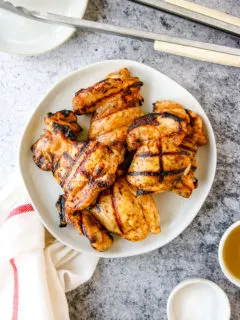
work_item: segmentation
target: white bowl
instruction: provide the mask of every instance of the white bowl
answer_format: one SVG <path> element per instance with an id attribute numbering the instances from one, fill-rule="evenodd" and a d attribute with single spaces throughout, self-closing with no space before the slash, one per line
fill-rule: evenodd
<path id="1" fill-rule="evenodd" d="M 223 250 L 225 242 L 229 235 L 236 227 L 240 226 L 240 220 L 230 226 L 225 232 L 222 237 L 219 245 L 218 254 L 219 262 L 222 270 L 224 274 L 228 279 L 229 280 L 238 287 L 240 288 L 240 280 L 239 280 L 236 278 L 230 273 L 225 265 L 223 258 Z"/>
<path id="2" fill-rule="evenodd" d="M 31 20 L 6 11 L 1 9 L 0 10 L 0 51 L 1 51 L 13 54 L 26 55 L 35 55 L 46 52 L 55 48 L 67 40 L 73 34 L 75 30 L 74 28 L 57 25 L 53 25 Z M 31 10 L 35 10 L 45 12 L 49 12 L 58 13 L 63 15 L 82 18 L 85 12 L 88 2 L 88 0 L 29 0 L 10 0 L 15 5 L 19 5 Z"/>
<path id="3" fill-rule="evenodd" d="M 216 168 L 216 147 L 214 135 L 211 125 L 204 111 L 196 99 L 186 90 L 174 81 L 156 70 L 141 63 L 127 60 L 110 60 L 85 67 L 69 75 L 54 86 L 46 95 L 37 107 L 28 124 L 23 135 L 20 147 L 19 159 L 21 172 L 29 195 L 35 209 L 44 224 L 55 237 L 60 241 L 76 250 L 89 253 L 103 257 L 122 257 L 145 253 L 165 245 L 177 236 L 191 223 L 203 204 L 212 186 Z M 193 193 L 190 199 L 185 199 L 175 194 L 169 192 L 154 196 L 161 216 L 162 233 L 158 235 L 150 235 L 144 240 L 135 243 L 116 237 L 112 248 L 106 252 L 96 252 L 91 248 L 88 240 L 84 237 L 79 236 L 77 231 L 70 227 L 60 229 L 55 204 L 59 194 L 62 194 L 62 190 L 50 173 L 41 171 L 34 163 L 32 159 L 31 146 L 43 132 L 44 124 L 43 120 L 47 112 L 55 112 L 62 109 L 71 109 L 71 101 L 76 91 L 103 79 L 110 73 L 126 66 L 133 75 L 139 76 L 144 83 L 141 91 L 144 98 L 143 111 L 152 112 L 152 103 L 158 100 L 173 100 L 198 113 L 203 119 L 208 140 L 207 145 L 200 148 L 197 156 L 198 168 L 196 175 L 199 180 L 199 187 Z M 90 116 L 81 116 L 78 121 L 83 128 L 86 136 L 90 121 Z"/>
<path id="4" fill-rule="evenodd" d="M 201 316 L 201 320 L 230 320 L 231 314 L 231 310 L 229 300 L 226 294 L 218 285 L 211 281 L 205 279 L 197 278 L 189 279 L 182 282 L 175 287 L 171 293 L 168 299 L 167 306 L 167 310 L 168 320 L 198 320 Z M 187 313 L 187 317 L 183 317 L 183 313 Z M 195 318 L 194 316 L 192 313 L 195 313 Z M 200 298 L 203 298 L 202 302 Z"/>

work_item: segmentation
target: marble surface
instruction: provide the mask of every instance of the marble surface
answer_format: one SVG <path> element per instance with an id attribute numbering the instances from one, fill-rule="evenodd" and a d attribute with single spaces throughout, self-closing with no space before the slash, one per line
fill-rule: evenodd
<path id="1" fill-rule="evenodd" d="M 125 58 L 143 62 L 170 76 L 191 92 L 199 100 L 206 112 L 213 126 L 216 136 L 218 152 L 218 162 L 216 178 L 210 195 L 194 221 L 179 237 L 163 248 L 141 256 L 123 259 L 101 259 L 92 280 L 67 295 L 70 307 L 71 320 L 90 319 L 112 319 L 121 320 L 166 319 L 166 304 L 168 296 L 174 286 L 183 280 L 192 277 L 202 277 L 210 279 L 219 284 L 227 293 L 231 302 L 233 320 L 240 319 L 240 291 L 226 280 L 219 267 L 217 256 L 218 243 L 223 232 L 231 223 L 239 219 L 240 158 L 239 117 L 240 101 L 240 76 L 239 69 L 195 61 L 171 55 L 163 54 L 154 51 L 150 43 L 106 35 L 88 33 L 79 31 L 65 44 L 49 53 L 33 57 L 18 57 L 0 53 L 0 99 L 1 103 L 0 148 L 0 187 L 3 186 L 17 167 L 17 147 L 25 125 L 38 102 L 52 85 L 60 78 L 84 65 L 106 59 Z M 86 18 L 160 32 L 166 34 L 198 39 L 236 47 L 240 46 L 239 39 L 215 30 L 148 8 L 137 5 L 126 0 L 90 0 Z M 240 16 L 239 0 L 197 0 L 196 2 Z"/>

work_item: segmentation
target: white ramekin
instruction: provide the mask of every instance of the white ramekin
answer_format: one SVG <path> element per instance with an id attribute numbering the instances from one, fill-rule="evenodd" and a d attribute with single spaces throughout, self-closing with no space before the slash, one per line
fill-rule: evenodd
<path id="1" fill-rule="evenodd" d="M 184 293 L 183 289 L 189 286 L 197 284 L 201 284 L 201 285 L 209 288 L 212 290 L 212 294 L 217 298 L 218 303 L 215 304 L 217 305 L 212 305 L 212 308 L 215 309 L 221 308 L 222 312 L 221 313 L 221 317 L 219 318 L 215 318 L 212 320 L 220 320 L 218 319 L 230 320 L 231 316 L 231 309 L 229 300 L 225 292 L 215 283 L 209 280 L 200 278 L 192 278 L 183 281 L 176 286 L 172 291 L 168 299 L 167 306 L 167 312 L 168 320 L 182 320 L 183 318 L 180 319 L 178 314 L 176 314 L 177 310 L 174 310 L 174 302 L 178 295 L 184 294 Z M 184 295 L 183 298 L 187 299 L 192 298 L 189 296 Z M 205 306 L 200 304 L 200 307 L 205 308 L 203 307 Z M 197 294 L 197 292 L 196 292 L 192 294 Z M 201 301 L 198 302 L 201 303 Z M 190 319 L 189 316 L 188 319 Z"/>

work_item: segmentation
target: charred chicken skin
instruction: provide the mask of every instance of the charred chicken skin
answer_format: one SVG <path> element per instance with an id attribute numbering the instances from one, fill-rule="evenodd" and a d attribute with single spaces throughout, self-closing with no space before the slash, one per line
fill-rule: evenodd
<path id="1" fill-rule="evenodd" d="M 96 204 L 90 210 L 96 219 L 110 232 L 118 235 L 121 237 L 131 241 L 136 241 L 143 240 L 150 232 L 155 234 L 160 233 L 160 220 L 157 207 L 151 195 L 141 195 L 136 198 L 136 188 L 130 185 L 127 181 L 125 177 L 120 177 L 111 188 L 102 192 L 99 197 Z"/>
<path id="2" fill-rule="evenodd" d="M 206 138 L 203 131 L 202 119 L 194 112 L 186 110 L 180 105 L 170 101 L 162 101 L 154 104 L 153 113 L 146 115 L 135 120 L 128 130 L 127 143 L 130 150 L 137 150 L 128 172 L 127 178 L 130 183 L 138 188 L 140 194 L 152 192 L 159 193 L 166 191 L 173 191 L 184 197 L 190 197 L 192 192 L 197 186 L 197 181 L 193 174 L 197 168 L 195 157 L 198 147 L 206 144 Z"/>
<path id="3" fill-rule="evenodd" d="M 134 120 L 143 114 L 143 113 L 140 107 L 144 98 L 140 95 L 140 90 L 142 83 L 138 77 L 132 77 L 127 69 L 120 69 L 118 73 L 108 75 L 106 79 L 95 84 L 89 88 L 78 91 L 73 99 L 73 109 L 76 114 L 83 114 L 94 113 L 91 122 L 89 133 L 89 140 L 96 140 L 109 146 L 115 153 L 119 155 L 119 163 L 124 160 L 125 145 L 127 132 L 128 128 Z"/>

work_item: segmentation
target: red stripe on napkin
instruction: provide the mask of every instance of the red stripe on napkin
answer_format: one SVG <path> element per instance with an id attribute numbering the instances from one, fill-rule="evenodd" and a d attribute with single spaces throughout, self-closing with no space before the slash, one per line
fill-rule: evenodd
<path id="1" fill-rule="evenodd" d="M 18 311 L 19 293 L 19 289 L 18 274 L 18 270 L 16 266 L 14 258 L 13 258 L 9 260 L 11 265 L 13 269 L 14 277 L 14 286 L 13 301 L 13 305 L 12 320 L 17 320 L 18 318 Z"/>
<path id="2" fill-rule="evenodd" d="M 34 211 L 34 209 L 32 205 L 30 204 L 24 204 L 26 205 L 22 205 L 12 210 L 7 217 L 7 219 L 5 220 L 7 220 L 12 217 L 14 216 L 28 212 Z"/>

